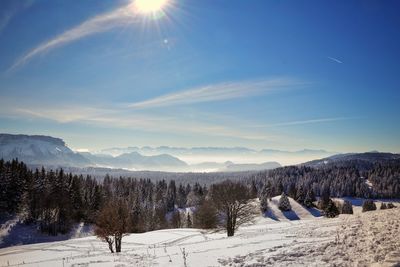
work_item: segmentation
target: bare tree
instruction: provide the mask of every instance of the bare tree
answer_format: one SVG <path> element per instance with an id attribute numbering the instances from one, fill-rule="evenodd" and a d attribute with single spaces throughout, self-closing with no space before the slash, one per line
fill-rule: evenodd
<path id="1" fill-rule="evenodd" d="M 235 182 L 228 180 L 217 184 L 212 185 L 210 193 L 210 198 L 213 204 L 221 217 L 220 223 L 223 224 L 227 231 L 227 236 L 233 236 L 237 228 L 241 225 L 245 223 L 249 222 L 253 219 L 255 215 L 255 211 L 254 207 L 250 202 L 250 194 L 248 188 L 243 184 L 239 182 Z"/>
<path id="2" fill-rule="evenodd" d="M 200 206 L 196 207 L 196 208 L 193 215 L 194 219 L 194 224 L 196 228 L 207 229 L 209 229 L 216 228 L 218 219 L 217 216 L 217 211 L 216 209 L 210 200 L 204 200 Z"/>
<path id="3" fill-rule="evenodd" d="M 114 253 L 113 244 L 115 244 L 115 252 L 121 252 L 121 248 L 122 238 L 129 230 L 131 226 L 131 217 L 129 213 L 129 209 L 127 203 L 123 199 L 119 199 L 107 203 L 100 211 L 96 221 L 95 235 L 105 242 L 107 242 L 111 253 Z"/>

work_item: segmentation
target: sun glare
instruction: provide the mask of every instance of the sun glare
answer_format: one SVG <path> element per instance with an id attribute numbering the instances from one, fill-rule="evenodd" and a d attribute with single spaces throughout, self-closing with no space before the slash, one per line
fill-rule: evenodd
<path id="1" fill-rule="evenodd" d="M 162 10 L 166 5 L 168 1 L 169 0 L 135 0 L 134 4 L 138 11 L 139 12 L 145 14 L 154 13 Z"/>

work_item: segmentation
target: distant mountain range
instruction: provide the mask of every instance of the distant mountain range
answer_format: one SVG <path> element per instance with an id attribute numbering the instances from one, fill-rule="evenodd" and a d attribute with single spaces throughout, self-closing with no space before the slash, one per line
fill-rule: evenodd
<path id="1" fill-rule="evenodd" d="M 71 150 L 62 139 L 47 136 L 35 135 L 22 135 L 0 134 L 0 158 L 10 160 L 16 158 L 32 166 L 65 167 L 88 168 L 86 167 L 120 169 L 139 171 L 147 170 L 152 171 L 187 172 L 230 172 L 267 170 L 282 167 L 276 160 L 283 159 L 320 158 L 301 164 L 308 166 L 319 168 L 333 164 L 340 166 L 356 166 L 360 169 L 369 169 L 373 163 L 400 158 L 400 154 L 374 152 L 331 155 L 326 150 L 302 150 L 293 152 L 268 149 L 264 149 L 259 151 L 241 147 L 226 148 L 222 147 L 205 147 L 183 148 L 163 146 L 159 147 L 143 147 L 113 148 L 100 151 L 101 153 L 93 154 L 88 152 L 78 153 Z M 230 160 L 235 160 L 235 163 Z"/>
<path id="2" fill-rule="evenodd" d="M 223 163 L 226 161 L 231 161 L 240 164 L 247 164 L 271 162 L 279 162 L 285 165 L 292 165 L 316 159 L 324 158 L 338 153 L 321 150 L 306 149 L 297 151 L 290 151 L 267 149 L 258 150 L 242 147 L 195 147 L 189 148 L 164 146 L 154 147 L 144 146 L 146 147 L 141 147 L 111 148 L 98 151 L 99 154 L 108 154 L 116 156 L 126 153 L 136 152 L 148 156 L 162 154 L 168 154 L 178 158 L 190 164 L 201 164 L 205 162 L 214 162 Z"/>
<path id="3" fill-rule="evenodd" d="M 236 164 L 230 161 L 221 162 L 203 162 L 196 164 L 189 164 L 175 156 L 163 152 L 167 151 L 172 152 L 180 149 L 164 147 L 160 149 L 153 149 L 149 147 L 145 147 L 142 151 L 154 151 L 149 155 L 144 155 L 131 148 L 123 149 L 118 149 L 118 151 L 123 153 L 115 155 L 116 149 L 105 150 L 100 154 L 94 154 L 86 152 L 78 153 L 72 151 L 65 143 L 62 139 L 47 136 L 31 135 L 33 136 L 25 135 L 0 134 L 0 158 L 9 160 L 17 158 L 29 165 L 35 166 L 62 167 L 74 167 L 81 168 L 88 167 L 115 168 L 131 170 L 172 171 L 188 172 L 191 171 L 199 172 L 208 171 L 241 171 L 264 170 L 282 166 L 276 162 L 268 162 L 257 164 Z M 197 151 L 230 151 L 231 154 L 239 148 L 228 148 L 224 149 L 216 148 L 198 148 Z M 245 151 L 244 147 L 238 150 Z"/>
<path id="4" fill-rule="evenodd" d="M 305 155 L 303 154 L 312 155 L 332 155 L 336 152 L 331 152 L 324 150 L 320 150 L 306 149 L 295 151 L 286 151 L 282 150 L 266 149 L 258 150 L 242 147 L 194 147 L 190 148 L 162 146 L 156 147 L 145 146 L 143 147 L 134 147 L 118 148 L 118 147 L 103 149 L 97 153 L 102 153 L 116 156 L 125 153 L 136 152 L 144 154 L 153 154 L 166 153 L 170 154 L 193 155 L 197 154 L 208 155 L 227 155 L 250 154 L 273 155 Z"/>
<path id="5" fill-rule="evenodd" d="M 98 166 L 116 168 L 134 169 L 139 170 L 158 170 L 175 169 L 179 169 L 184 168 L 188 166 L 185 162 L 177 158 L 167 154 L 163 154 L 151 156 L 144 156 L 136 152 L 125 153 L 118 156 L 114 157 L 110 155 L 102 154 L 93 154 L 86 152 L 80 154 L 89 160 L 95 165 Z"/>

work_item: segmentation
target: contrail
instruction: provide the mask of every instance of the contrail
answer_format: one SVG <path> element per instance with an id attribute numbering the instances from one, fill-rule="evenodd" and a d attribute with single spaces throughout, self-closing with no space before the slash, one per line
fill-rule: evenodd
<path id="1" fill-rule="evenodd" d="M 326 57 L 329 59 L 337 63 L 342 64 L 343 62 L 341 60 L 331 57 Z"/>

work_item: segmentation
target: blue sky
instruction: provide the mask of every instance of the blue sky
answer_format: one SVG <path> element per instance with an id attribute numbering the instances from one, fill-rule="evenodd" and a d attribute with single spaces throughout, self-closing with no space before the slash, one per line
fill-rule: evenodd
<path id="1" fill-rule="evenodd" d="M 153 146 L 164 145 L 188 147 L 197 146 L 238 146 L 292 150 L 311 148 L 342 152 L 374 150 L 400 152 L 400 51 L 400 3 L 396 1 L 277 1 L 169 0 L 163 11 L 153 15 L 137 13 L 134 1 L 1 0 L 0 6 L 0 131 L 9 133 L 42 134 L 62 137 L 72 148 L 93 150 L 114 146 Z"/>

